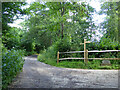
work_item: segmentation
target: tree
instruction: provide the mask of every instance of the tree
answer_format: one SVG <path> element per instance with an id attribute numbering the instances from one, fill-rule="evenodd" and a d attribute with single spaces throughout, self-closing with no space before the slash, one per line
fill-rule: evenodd
<path id="1" fill-rule="evenodd" d="M 119 2 L 105 2 L 103 5 L 102 3 L 101 10 L 100 14 L 106 14 L 107 16 L 104 22 L 100 24 L 104 27 L 102 28 L 106 31 L 104 31 L 106 35 L 106 38 L 111 38 L 112 41 L 118 41 L 118 18 L 119 8 L 120 4 L 117 3 Z"/>
<path id="2" fill-rule="evenodd" d="M 15 42 L 18 40 L 18 35 L 14 36 L 14 39 L 13 36 L 13 29 L 15 28 L 10 28 L 12 27 L 8 26 L 8 23 L 13 23 L 14 19 L 15 21 L 14 16 L 15 18 L 15 15 L 17 20 L 21 15 L 25 14 L 25 10 L 20 8 L 22 7 L 21 6 L 25 5 L 27 3 L 19 2 L 3 2 L 2 5 L 2 42 L 5 46 L 6 47 L 10 48 L 9 49 L 13 47 L 11 46 L 16 46 L 11 44 L 16 44 L 12 42 L 15 40 Z M 20 31 L 18 31 L 16 32 L 15 30 L 15 34 L 18 32 Z M 13 38 L 14 40 L 12 40 Z"/>
<path id="3" fill-rule="evenodd" d="M 76 2 L 72 3 L 73 2 L 48 2 L 43 4 L 36 2 L 32 4 L 31 4 L 27 11 L 28 11 L 29 18 L 27 22 L 28 22 L 29 30 L 29 32 L 32 39 L 33 37 L 35 41 L 40 43 L 43 42 L 44 42 L 44 46 L 46 47 L 50 46 L 54 41 L 55 43 L 58 39 L 62 39 L 66 37 L 69 37 L 69 41 L 75 42 L 74 41 L 75 37 L 80 43 L 80 39 L 83 40 L 85 36 L 89 36 L 86 38 L 90 38 L 93 33 L 89 31 L 89 27 L 94 26 L 95 28 L 94 24 L 90 24 L 92 23 L 91 12 L 94 12 L 94 10 L 91 6 L 87 5 L 84 3 L 80 4 Z M 72 19 L 71 20 L 69 23 L 68 19 Z M 70 15 L 71 12 L 74 15 Z M 45 37 L 41 37 L 42 34 Z M 90 35 L 87 34 L 90 33 Z M 43 40 L 46 39 L 48 40 Z M 45 44 L 46 42 L 46 46 Z"/>
<path id="4" fill-rule="evenodd" d="M 3 31 L 2 29 L 4 35 L 7 31 L 8 31 L 10 27 L 9 28 L 8 23 L 13 23 L 14 19 L 14 17 L 15 15 L 17 20 L 20 16 L 21 15 L 25 14 L 25 10 L 23 9 L 22 11 L 21 6 L 22 6 L 26 4 L 27 3 L 19 2 L 3 2 L 2 5 L 2 27 Z"/>

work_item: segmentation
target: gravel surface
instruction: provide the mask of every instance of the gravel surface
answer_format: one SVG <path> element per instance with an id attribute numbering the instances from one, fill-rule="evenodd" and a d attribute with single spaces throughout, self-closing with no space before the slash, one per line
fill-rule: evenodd
<path id="1" fill-rule="evenodd" d="M 41 62 L 37 61 L 37 58 L 28 56 L 29 57 L 25 57 L 25 63 L 23 67 L 23 71 L 17 76 L 11 85 L 9 85 L 9 88 L 118 88 L 118 70 L 93 70 L 77 69 L 61 68 L 48 65 Z"/>

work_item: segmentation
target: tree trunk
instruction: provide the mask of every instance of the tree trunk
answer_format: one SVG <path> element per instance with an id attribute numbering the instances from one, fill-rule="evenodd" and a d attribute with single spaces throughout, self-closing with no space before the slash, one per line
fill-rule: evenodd
<path id="1" fill-rule="evenodd" d="M 62 22 L 62 29 L 61 34 L 63 40 L 64 35 L 63 34 L 64 28 L 64 24 Z"/>
<path id="2" fill-rule="evenodd" d="M 63 40 L 64 34 L 63 35 L 64 30 L 64 23 L 62 19 L 61 27 L 62 31 L 61 29 L 61 37 Z M 63 19 L 64 11 L 64 6 L 63 7 L 61 10 L 61 15 Z M 64 5 L 64 2 L 62 4 Z"/>

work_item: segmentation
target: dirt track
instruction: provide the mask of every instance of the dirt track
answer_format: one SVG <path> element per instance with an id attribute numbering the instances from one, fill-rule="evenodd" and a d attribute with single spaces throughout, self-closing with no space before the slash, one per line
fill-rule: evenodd
<path id="1" fill-rule="evenodd" d="M 13 82 L 9 87 L 10 88 L 118 88 L 118 70 L 92 70 L 76 69 L 60 68 L 51 66 L 38 61 L 37 62 L 37 58 L 28 56 L 30 57 L 25 57 L 25 63 L 23 67 L 23 72 L 22 72 L 17 76 Z"/>

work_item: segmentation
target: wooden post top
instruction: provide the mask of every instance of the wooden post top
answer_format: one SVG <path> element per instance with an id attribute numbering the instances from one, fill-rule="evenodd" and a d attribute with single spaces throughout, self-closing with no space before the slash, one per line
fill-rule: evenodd
<path id="1" fill-rule="evenodd" d="M 86 39 L 84 39 L 84 43 L 80 43 L 80 45 L 86 44 L 87 43 L 91 43 L 91 41 L 86 41 Z"/>

